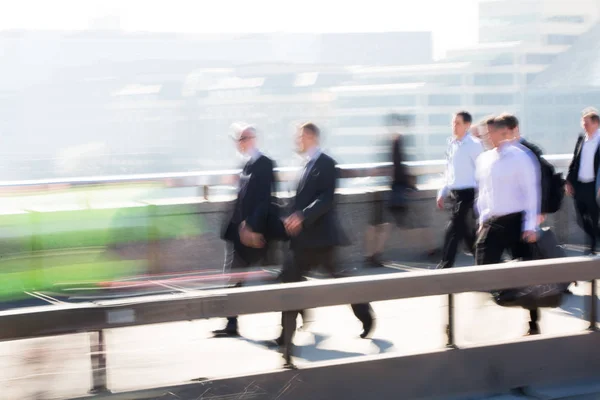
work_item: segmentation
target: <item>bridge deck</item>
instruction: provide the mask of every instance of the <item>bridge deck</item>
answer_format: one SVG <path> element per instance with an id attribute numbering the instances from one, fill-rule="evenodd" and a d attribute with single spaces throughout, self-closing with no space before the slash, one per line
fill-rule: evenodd
<path id="1" fill-rule="evenodd" d="M 279 312 L 240 317 L 240 329 L 243 337 L 238 339 L 212 338 L 210 332 L 222 326 L 223 321 L 215 320 L 172 323 L 160 325 L 107 330 L 108 384 L 112 391 L 124 391 L 176 384 L 198 378 L 213 378 L 278 369 L 281 365 L 281 357 L 277 352 L 266 347 L 262 341 L 275 338 L 279 332 Z M 441 348 L 446 344 L 445 330 L 447 310 L 447 296 L 432 297 L 380 302 L 373 305 L 377 315 L 376 328 L 371 340 L 358 339 L 360 327 L 347 306 L 313 309 L 305 330 L 298 332 L 296 339 L 296 362 L 299 367 L 314 362 L 384 353 L 410 354 Z M 56 337 L 0 343 L 0 399 L 26 398 L 44 392 L 48 398 L 68 398 L 86 395 L 91 383 L 88 334 L 78 334 Z M 481 344 L 517 338 L 526 333 L 528 316 L 524 310 L 502 308 L 495 305 L 486 293 L 467 293 L 455 296 L 457 345 Z M 582 331 L 588 327 L 585 311 L 589 296 L 589 284 L 584 283 L 572 288 L 573 293 L 561 308 L 542 311 L 541 325 L 542 333 L 553 334 Z M 430 267 L 434 264 L 421 259 L 390 264 L 385 268 L 365 270 L 365 273 L 384 273 Z M 472 264 L 472 257 L 461 255 L 459 265 Z M 569 255 L 581 255 L 579 248 L 569 247 Z"/>

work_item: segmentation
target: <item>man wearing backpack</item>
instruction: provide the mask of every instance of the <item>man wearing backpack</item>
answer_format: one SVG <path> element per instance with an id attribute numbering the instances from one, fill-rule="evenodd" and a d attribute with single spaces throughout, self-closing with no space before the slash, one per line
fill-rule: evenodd
<path id="1" fill-rule="evenodd" d="M 516 145 L 528 152 L 536 162 L 540 176 L 538 177 L 539 181 L 540 200 L 538 218 L 538 224 L 541 224 L 545 219 L 546 214 L 550 214 L 559 210 L 564 196 L 564 181 L 561 174 L 556 174 L 553 165 L 543 158 L 542 150 L 536 145 L 521 137 L 519 127 L 519 122 L 516 116 L 508 114 L 503 114 L 499 117 L 506 122 L 509 129 L 511 131 Z M 532 312 L 532 321 L 537 323 L 539 316 L 537 310 Z M 564 293 L 571 294 L 570 290 L 567 288 Z M 522 249 L 517 252 L 523 254 Z"/>
<path id="2" fill-rule="evenodd" d="M 502 114 L 500 117 L 505 120 L 514 137 L 516 143 L 529 151 L 535 158 L 539 164 L 540 178 L 540 208 L 539 223 L 543 222 L 546 214 L 551 214 L 557 212 L 560 208 L 564 195 L 564 181 L 560 173 L 556 173 L 553 165 L 544 158 L 542 150 L 536 145 L 525 139 L 520 135 L 519 124 L 517 117 L 509 114 Z"/>

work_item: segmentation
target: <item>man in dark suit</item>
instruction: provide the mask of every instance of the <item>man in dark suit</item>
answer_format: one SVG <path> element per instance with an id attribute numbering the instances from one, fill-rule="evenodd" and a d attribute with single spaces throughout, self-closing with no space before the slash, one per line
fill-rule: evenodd
<path id="1" fill-rule="evenodd" d="M 285 283 L 301 281 L 306 273 L 320 265 L 333 277 L 341 276 L 337 270 L 335 257 L 336 247 L 348 245 L 349 240 L 341 229 L 335 210 L 335 191 L 338 175 L 335 161 L 329 156 L 323 153 L 319 147 L 320 131 L 315 124 L 305 123 L 298 131 L 296 143 L 298 152 L 306 156 L 308 160 L 300 178 L 295 196 L 289 205 L 288 216 L 282 220 L 271 213 L 269 228 L 280 232 L 271 234 L 279 237 L 285 234 L 290 237 L 290 251 L 283 264 L 282 279 Z M 292 342 L 298 311 L 289 311 L 282 314 L 282 334 L 277 340 L 277 345 L 289 347 Z M 362 338 L 368 337 L 373 328 L 373 312 L 371 306 L 367 304 L 352 304 L 353 312 L 363 325 Z M 243 238 L 254 234 L 247 229 L 242 234 Z M 250 242 L 257 240 L 251 238 Z"/>
<path id="2" fill-rule="evenodd" d="M 599 210 L 596 198 L 596 184 L 600 162 L 600 147 L 599 116 L 597 110 L 591 109 L 583 113 L 582 124 L 585 133 L 578 137 L 573 156 L 566 179 L 566 192 L 574 198 L 579 221 L 589 239 L 589 247 L 587 254 L 594 255 L 596 251 L 596 243 L 599 232 L 598 226 Z"/>
<path id="3" fill-rule="evenodd" d="M 224 273 L 244 269 L 257 264 L 266 256 L 267 247 L 264 241 L 264 235 L 252 237 L 248 246 L 241 242 L 239 231 L 240 226 L 246 225 L 255 232 L 264 234 L 266 227 L 266 216 L 269 209 L 274 183 L 273 161 L 261 153 L 256 146 L 256 130 L 250 126 L 235 127 L 233 136 L 238 152 L 246 161 L 240 176 L 238 195 L 224 221 L 220 237 L 226 241 L 226 249 L 224 267 Z M 230 316 L 225 328 L 212 332 L 217 336 L 239 336 L 237 316 Z M 235 286 L 241 286 L 240 282 Z"/>

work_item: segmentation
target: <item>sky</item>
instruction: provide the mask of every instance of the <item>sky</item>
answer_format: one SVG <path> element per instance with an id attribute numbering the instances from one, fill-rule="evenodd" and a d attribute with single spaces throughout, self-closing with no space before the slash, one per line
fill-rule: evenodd
<path id="1" fill-rule="evenodd" d="M 397 31 L 433 31 L 434 57 L 439 60 L 449 49 L 467 47 L 477 43 L 477 0 L 305 0 L 299 1 L 281 0 L 49 0 L 0 0 L 0 30 L 24 29 L 41 30 L 47 29 L 72 30 L 88 30 L 93 22 L 103 17 L 118 17 L 121 29 L 128 31 L 203 33 L 309 32 L 374 32 Z"/>

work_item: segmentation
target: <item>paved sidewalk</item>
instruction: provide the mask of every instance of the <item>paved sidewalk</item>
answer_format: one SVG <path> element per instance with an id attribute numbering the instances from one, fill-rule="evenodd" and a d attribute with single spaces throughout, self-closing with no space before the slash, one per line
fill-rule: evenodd
<path id="1" fill-rule="evenodd" d="M 223 325 L 223 320 L 205 320 L 106 330 L 109 387 L 117 392 L 177 384 L 200 378 L 214 378 L 279 369 L 282 361 L 278 353 L 264 345 L 263 340 L 275 338 L 279 333 L 280 313 L 267 313 L 240 317 L 241 338 L 212 338 L 210 331 Z M 299 368 L 312 362 L 386 353 L 411 354 L 442 348 L 446 344 L 447 296 L 426 297 L 373 303 L 377 318 L 373 339 L 364 340 L 357 337 L 362 328 L 347 306 L 328 307 L 312 310 L 304 331 L 298 332 L 295 342 L 298 349 L 296 361 Z M 71 398 L 86 395 L 91 383 L 88 334 L 71 335 L 0 343 L 0 399 L 8 400 L 33 398 L 42 399 Z M 456 337 L 458 345 L 482 344 L 519 338 L 526 332 L 528 316 L 524 310 L 498 307 L 486 293 L 464 293 L 456 296 Z M 589 284 L 583 283 L 576 287 L 561 308 L 542 310 L 541 332 L 555 334 L 583 331 L 589 326 L 585 316 L 585 303 L 589 298 Z M 389 266 L 361 272 L 382 274 L 436 265 L 417 260 L 394 263 Z M 469 264 L 469 257 L 461 255 L 459 265 Z"/>

